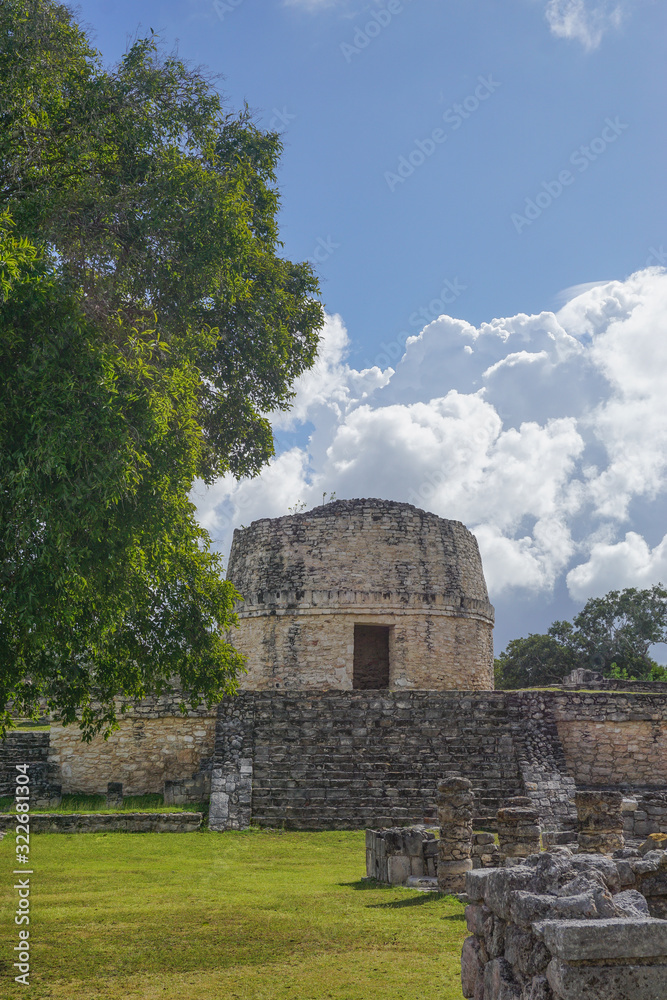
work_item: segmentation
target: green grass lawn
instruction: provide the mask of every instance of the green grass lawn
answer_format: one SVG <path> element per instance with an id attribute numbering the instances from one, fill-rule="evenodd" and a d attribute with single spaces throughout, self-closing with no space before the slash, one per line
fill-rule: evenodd
<path id="1" fill-rule="evenodd" d="M 360 881 L 365 869 L 363 832 L 306 833 L 267 831 L 216 834 L 206 831 L 188 834 L 47 834 L 31 837 L 31 982 L 29 990 L 13 981 L 12 958 L 15 941 L 14 834 L 8 834 L 0 844 L 1 894 L 0 996 L 5 1000 L 26 996 L 59 1000 L 205 1000 L 371 1000 L 462 1000 L 459 958 L 465 931 L 462 905 L 453 898 Z"/>
<path id="2" fill-rule="evenodd" d="M 162 795 L 158 793 L 124 797 L 122 809 L 106 809 L 106 795 L 99 795 L 67 794 L 62 796 L 61 805 L 55 808 L 43 809 L 31 809 L 33 813 L 96 813 L 139 812 L 202 812 L 208 815 L 208 803 L 204 802 L 183 806 L 165 806 Z M 15 812 L 15 800 L 10 797 L 0 797 L 0 812 Z"/>

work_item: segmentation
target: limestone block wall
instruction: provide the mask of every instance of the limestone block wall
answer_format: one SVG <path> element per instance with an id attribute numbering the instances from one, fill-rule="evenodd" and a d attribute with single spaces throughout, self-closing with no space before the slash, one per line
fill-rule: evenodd
<path id="1" fill-rule="evenodd" d="M 660 688 L 655 692 L 567 692 L 529 691 L 506 693 L 507 712 L 512 719 L 514 738 L 524 744 L 530 743 L 530 732 L 539 734 L 541 744 L 548 735 L 547 745 L 542 745 L 540 751 L 544 759 L 552 758 L 561 772 L 565 772 L 581 788 L 599 787 L 642 788 L 667 788 L 667 695 Z"/>
<path id="2" fill-rule="evenodd" d="M 105 793 L 109 781 L 122 781 L 126 795 L 163 791 L 164 781 L 202 786 L 191 780 L 195 774 L 213 775 L 220 824 L 290 825 L 303 828 L 361 828 L 435 822 L 435 787 L 444 774 L 453 770 L 474 782 L 477 826 L 492 830 L 501 801 L 517 793 L 528 794 L 541 816 L 543 831 L 564 830 L 573 825 L 572 800 L 575 787 L 615 788 L 638 797 L 640 805 L 633 818 L 639 836 L 664 827 L 664 794 L 667 790 L 666 753 L 667 696 L 663 693 L 581 692 L 349 691 L 246 691 L 225 700 L 217 710 L 196 709 L 180 716 L 175 699 L 146 700 L 122 717 L 121 728 L 106 741 L 81 742 L 78 728 L 53 725 L 50 733 L 13 734 L 0 747 L 0 777 L 12 773 L 16 762 L 29 762 L 52 783 L 61 784 L 63 792 Z M 598 744 L 585 744 L 581 733 L 590 733 Z"/>
<path id="3" fill-rule="evenodd" d="M 442 775 L 453 770 L 471 779 L 475 790 L 476 823 L 492 827 L 500 802 L 521 790 L 522 784 L 503 693 L 330 691 L 326 692 L 245 692 L 226 700 L 220 705 L 211 802 L 211 828 L 234 829 L 250 824 L 298 829 L 353 829 L 398 826 L 436 822 L 436 788 Z"/>
<path id="4" fill-rule="evenodd" d="M 203 817 L 202 812 L 153 813 L 127 812 L 121 814 L 83 813 L 33 813 L 30 818 L 30 833 L 103 833 L 116 832 L 147 833 L 180 833 L 193 832 L 201 828 Z M 16 826 L 16 814 L 0 814 L 0 830 L 10 830 Z"/>
<path id="5" fill-rule="evenodd" d="M 608 784 L 612 776 L 614 784 L 667 787 L 667 720 L 635 719 L 605 719 L 579 718 L 572 720 L 559 719 L 558 729 L 568 765 L 578 785 L 599 786 Z"/>
<path id="6" fill-rule="evenodd" d="M 0 796 L 14 796 L 16 787 L 16 765 L 30 765 L 31 789 L 43 784 L 51 776 L 48 764 L 49 742 L 49 733 L 41 731 L 10 731 L 4 741 L 0 742 Z"/>
<path id="7" fill-rule="evenodd" d="M 389 628 L 389 688 L 421 690 L 489 690 L 493 688 L 492 609 L 489 601 L 476 539 L 460 522 L 445 520 L 407 504 L 367 499 L 335 502 L 295 516 L 261 520 L 235 532 L 227 573 L 244 600 L 238 607 L 239 627 L 229 638 L 247 658 L 248 672 L 241 684 L 248 690 L 278 690 L 291 689 L 344 690 L 353 688 L 354 625 L 381 625 Z"/>
<path id="8" fill-rule="evenodd" d="M 354 624 L 389 626 L 389 685 L 390 689 L 444 690 L 489 690 L 493 686 L 489 665 L 492 659 L 492 627 L 484 619 L 473 617 L 463 618 L 445 610 L 422 613 L 380 607 L 373 613 L 357 605 L 336 612 L 299 610 L 271 615 L 250 612 L 241 620 L 240 627 L 231 637 L 236 648 L 247 657 L 248 672 L 240 680 L 241 688 L 251 690 L 351 690 L 353 686 Z"/>
<path id="9" fill-rule="evenodd" d="M 246 691 L 220 705 L 214 769 L 218 829 L 243 827 L 249 823 L 307 829 L 386 827 L 435 822 L 435 795 L 438 781 L 451 770 L 471 780 L 475 795 L 475 827 L 494 830 L 497 810 L 504 800 L 519 793 L 529 795 L 539 813 L 544 831 L 572 831 L 577 821 L 572 802 L 575 790 L 576 754 L 566 755 L 558 737 L 558 725 L 577 721 L 588 712 L 612 731 L 621 717 L 645 723 L 667 718 L 667 697 L 663 694 L 516 692 L 385 691 L 269 691 Z M 605 787 L 624 787 L 625 769 L 615 770 L 613 760 L 605 770 Z"/>
<path id="10" fill-rule="evenodd" d="M 113 781 L 122 782 L 124 795 L 134 795 L 163 792 L 164 782 L 188 779 L 201 770 L 210 770 L 215 740 L 216 709 L 193 711 L 186 716 L 179 715 L 176 706 L 146 700 L 131 714 L 123 716 L 119 729 L 106 740 L 98 736 L 88 744 L 82 743 L 77 726 L 64 727 L 55 723 L 51 725 L 49 761 L 53 772 L 60 774 L 63 793 L 97 794 L 106 792 L 107 783 Z"/>

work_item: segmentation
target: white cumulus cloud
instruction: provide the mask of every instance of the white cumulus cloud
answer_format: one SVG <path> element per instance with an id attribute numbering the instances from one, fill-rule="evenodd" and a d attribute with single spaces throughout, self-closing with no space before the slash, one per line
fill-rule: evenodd
<path id="1" fill-rule="evenodd" d="M 324 491 L 343 497 L 373 496 L 405 501 L 467 524 L 478 537 L 492 599 L 504 593 L 550 593 L 562 581 L 576 601 L 609 589 L 667 580 L 667 541 L 651 549 L 647 541 L 664 522 L 664 502 L 667 489 L 667 271 L 653 266 L 622 280 L 587 285 L 558 312 L 496 318 L 477 327 L 444 314 L 408 340 L 394 367 L 358 370 L 348 364 L 349 338 L 341 316 L 328 316 L 317 365 L 298 380 L 292 411 L 274 416 L 276 425 L 297 436 L 256 479 L 235 482 L 230 476 L 194 494 L 200 517 L 222 551 L 228 550 L 234 525 L 286 513 L 298 499 L 311 506 L 321 502 Z"/>
<path id="2" fill-rule="evenodd" d="M 592 596 L 604 596 L 609 590 L 627 586 L 633 586 L 641 589 L 650 587 L 657 582 L 667 581 L 667 534 L 652 550 L 641 535 L 635 532 L 627 532 L 623 541 L 611 544 L 605 543 L 594 544 L 588 560 L 571 570 L 567 576 L 568 587 L 573 597 L 584 601 Z"/>

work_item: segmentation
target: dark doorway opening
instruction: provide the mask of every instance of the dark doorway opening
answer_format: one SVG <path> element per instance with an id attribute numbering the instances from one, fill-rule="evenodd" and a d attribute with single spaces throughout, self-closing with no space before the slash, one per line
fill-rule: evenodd
<path id="1" fill-rule="evenodd" d="M 354 635 L 353 689 L 374 689 L 389 688 L 389 627 L 385 626 L 354 624 Z"/>

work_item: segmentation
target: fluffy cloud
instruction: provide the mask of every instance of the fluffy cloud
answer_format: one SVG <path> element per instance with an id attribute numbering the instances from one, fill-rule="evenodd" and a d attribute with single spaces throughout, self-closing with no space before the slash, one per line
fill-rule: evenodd
<path id="1" fill-rule="evenodd" d="M 352 404 L 356 404 L 389 382 L 394 370 L 390 368 L 383 371 L 377 366 L 360 372 L 348 367 L 345 360 L 349 347 L 348 335 L 340 315 L 328 316 L 325 332 L 320 345 L 317 359 L 313 368 L 297 379 L 294 385 L 295 396 L 289 411 L 269 415 L 273 427 L 277 429 L 292 429 L 295 425 L 309 421 L 315 422 L 326 410 L 339 419 Z"/>
<path id="2" fill-rule="evenodd" d="M 348 337 L 341 317 L 328 317 L 317 365 L 299 380 L 293 410 L 277 416 L 277 424 L 301 438 L 283 451 L 257 479 L 237 483 L 228 477 L 195 496 L 201 520 L 225 552 L 233 525 L 284 513 L 299 499 L 309 506 L 322 502 L 322 493 L 335 491 L 339 497 L 376 496 L 405 501 L 466 523 L 478 536 L 491 593 L 549 593 L 564 579 L 574 600 L 616 587 L 653 583 L 667 578 L 667 541 L 651 550 L 643 535 L 655 536 L 655 525 L 662 524 L 662 501 L 667 479 L 667 271 L 649 267 L 625 280 L 588 285 L 557 312 L 499 318 L 476 327 L 445 314 L 408 339 L 395 368 L 355 370 L 347 363 Z"/>
<path id="3" fill-rule="evenodd" d="M 586 0 L 549 0 L 546 7 L 546 17 L 552 33 L 558 37 L 577 40 L 589 51 L 598 47 L 604 33 L 611 27 L 618 27 L 622 20 L 623 12 L 621 4 L 605 1 L 591 4 Z"/>
<path id="4" fill-rule="evenodd" d="M 667 580 L 667 534 L 655 548 L 651 549 L 643 537 L 635 532 L 627 532 L 624 540 L 614 544 L 598 543 L 593 545 L 588 561 L 572 569 L 567 576 L 568 587 L 573 597 L 584 601 L 591 596 L 602 596 L 610 590 L 619 586 L 619 580 L 626 586 L 648 588 L 657 582 Z"/>

